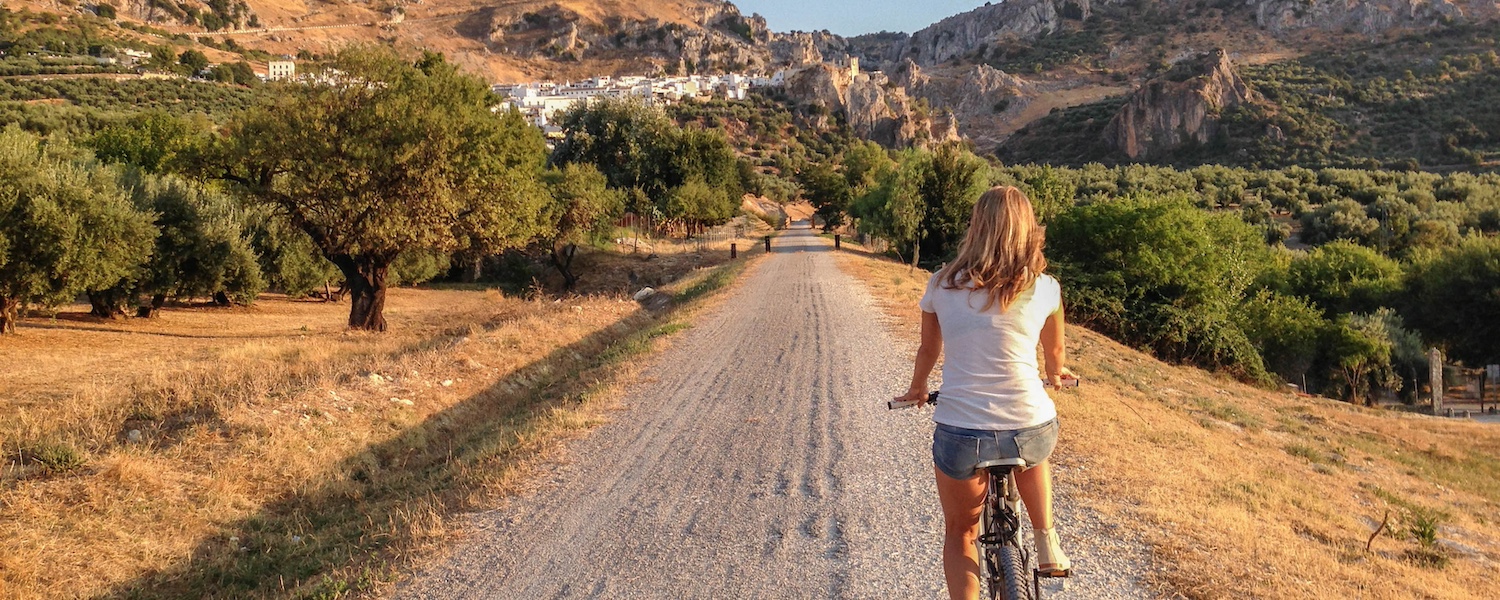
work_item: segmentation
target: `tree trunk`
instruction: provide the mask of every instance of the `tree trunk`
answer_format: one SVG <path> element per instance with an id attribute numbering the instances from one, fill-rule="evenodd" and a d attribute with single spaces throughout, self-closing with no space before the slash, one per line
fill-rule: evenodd
<path id="1" fill-rule="evenodd" d="M 227 293 L 221 290 L 214 293 L 213 296 L 213 301 L 215 305 L 224 307 L 232 306 L 233 303 Z"/>
<path id="2" fill-rule="evenodd" d="M 0 334 L 11 334 L 15 333 L 16 323 L 19 317 L 19 299 L 15 297 L 0 295 Z"/>
<path id="3" fill-rule="evenodd" d="M 107 319 L 113 319 L 125 316 L 124 308 L 126 295 L 118 290 L 101 290 L 86 292 L 91 306 L 90 314 L 96 317 Z"/>
<path id="4" fill-rule="evenodd" d="M 919 242 L 914 243 L 913 256 L 909 270 L 909 273 L 914 271 L 918 264 L 920 253 L 920 240 Z"/>
<path id="5" fill-rule="evenodd" d="M 477 283 L 482 278 L 483 266 L 483 257 L 474 257 L 471 262 L 467 273 L 464 280 L 469 283 Z"/>
<path id="6" fill-rule="evenodd" d="M 152 298 L 150 304 L 138 308 L 137 313 L 137 317 L 142 318 L 153 318 L 157 316 L 159 310 L 165 304 L 166 298 L 166 294 L 155 294 Z"/>
<path id="7" fill-rule="evenodd" d="M 333 263 L 339 267 L 346 279 L 346 287 L 351 299 L 351 308 L 348 326 L 353 329 L 382 332 L 387 329 L 387 323 L 383 315 L 387 285 L 386 281 L 391 260 L 379 257 L 342 255 L 334 258 Z"/>
<path id="8" fill-rule="evenodd" d="M 575 244 L 566 244 L 560 247 L 554 244 L 551 254 L 551 260 L 553 264 L 564 278 L 565 282 L 565 291 L 571 291 L 579 280 L 578 276 L 571 271 L 571 264 L 577 248 Z"/>

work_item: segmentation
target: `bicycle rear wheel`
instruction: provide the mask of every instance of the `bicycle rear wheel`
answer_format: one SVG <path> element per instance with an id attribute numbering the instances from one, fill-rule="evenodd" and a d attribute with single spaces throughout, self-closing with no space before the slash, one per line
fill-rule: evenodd
<path id="1" fill-rule="evenodd" d="M 1015 546 L 1007 544 L 998 549 L 996 560 L 998 568 L 998 576 L 991 579 L 991 598 L 998 600 L 1034 600 L 1036 596 L 1032 571 L 1029 565 L 1028 555 Z"/>

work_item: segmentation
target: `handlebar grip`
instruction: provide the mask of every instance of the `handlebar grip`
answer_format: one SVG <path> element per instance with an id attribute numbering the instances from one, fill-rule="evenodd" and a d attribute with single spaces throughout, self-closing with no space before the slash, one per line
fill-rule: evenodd
<path id="1" fill-rule="evenodd" d="M 893 400 L 888 402 L 888 410 L 896 410 L 908 408 L 920 403 L 916 401 L 897 401 Z M 930 404 L 936 404 L 940 392 L 934 391 L 929 393 L 928 398 L 925 403 Z"/>

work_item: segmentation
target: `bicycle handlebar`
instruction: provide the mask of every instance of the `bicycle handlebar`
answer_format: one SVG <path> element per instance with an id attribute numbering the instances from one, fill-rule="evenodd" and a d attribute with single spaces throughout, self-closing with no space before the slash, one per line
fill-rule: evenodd
<path id="1" fill-rule="evenodd" d="M 896 410 L 908 408 L 920 404 L 916 401 L 900 401 L 892 400 L 888 402 L 888 410 Z M 1081 381 L 1081 377 L 1070 377 L 1068 378 L 1063 378 L 1061 388 L 1072 388 L 1079 387 Z M 928 399 L 921 404 L 936 404 L 940 395 L 940 391 L 934 391 L 929 393 Z M 1044 383 L 1044 386 L 1049 387 L 1053 386 Z"/>

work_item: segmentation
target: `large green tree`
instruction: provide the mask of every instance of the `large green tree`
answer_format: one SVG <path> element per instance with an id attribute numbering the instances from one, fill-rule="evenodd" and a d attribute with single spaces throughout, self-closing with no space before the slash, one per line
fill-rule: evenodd
<path id="1" fill-rule="evenodd" d="M 494 112 L 497 99 L 482 80 L 464 73 L 438 55 L 426 54 L 413 64 L 388 49 L 355 46 L 337 54 L 323 83 L 281 86 L 274 104 L 253 109 L 227 127 L 217 148 L 206 157 L 208 174 L 235 182 L 256 200 L 279 208 L 343 273 L 351 300 L 350 327 L 378 331 L 387 328 L 383 314 L 389 267 L 403 251 L 424 249 L 444 252 L 493 253 L 528 243 L 546 231 L 542 217 L 549 197 L 539 178 L 546 158 L 543 137 L 516 112 Z"/>
<path id="2" fill-rule="evenodd" d="M 1474 365 L 1500 363 L 1500 239 L 1472 235 L 1454 248 L 1420 253 L 1407 274 L 1402 308 L 1410 323 L 1445 346 L 1449 355 Z"/>
<path id="3" fill-rule="evenodd" d="M 931 155 L 914 149 L 902 153 L 897 165 L 879 170 L 874 187 L 859 197 L 851 208 L 851 213 L 858 219 L 863 232 L 888 240 L 899 255 L 904 248 L 910 248 L 910 263 L 914 268 L 920 257 L 920 241 L 927 212 L 925 203 L 920 193 L 920 185 L 928 175 Z"/>
<path id="4" fill-rule="evenodd" d="M 64 143 L 48 142 L 12 126 L 0 133 L 0 334 L 14 331 L 20 308 L 26 305 L 55 306 L 72 300 L 86 290 L 113 286 L 149 257 L 155 232 L 150 215 L 137 210 L 126 197 L 115 170 L 95 163 L 87 154 Z"/>
<path id="5" fill-rule="evenodd" d="M 838 171 L 837 165 L 831 161 L 816 161 L 804 164 L 796 173 L 796 180 L 803 190 L 803 194 L 816 210 L 816 215 L 823 220 L 823 230 L 827 232 L 841 226 L 853 200 L 853 191 L 844 175 Z"/>
<path id="6" fill-rule="evenodd" d="M 959 144 L 951 143 L 939 147 L 932 155 L 918 188 L 926 208 L 920 240 L 921 254 L 928 257 L 931 262 L 944 260 L 955 252 L 966 231 L 972 210 L 979 197 L 988 187 L 989 166 L 986 162 Z"/>

